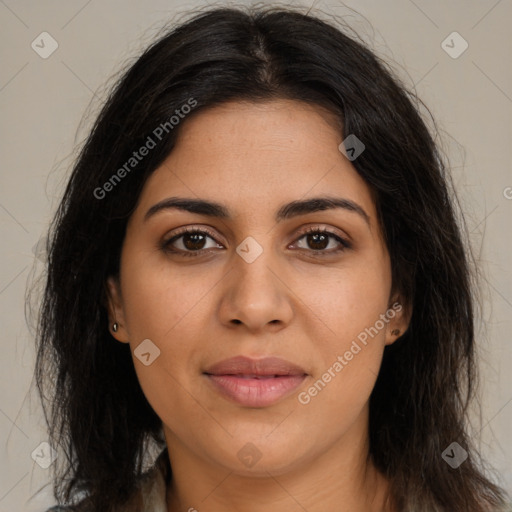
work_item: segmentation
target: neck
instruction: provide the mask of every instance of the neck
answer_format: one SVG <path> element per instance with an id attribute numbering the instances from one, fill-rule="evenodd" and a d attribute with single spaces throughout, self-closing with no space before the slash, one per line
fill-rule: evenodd
<path id="1" fill-rule="evenodd" d="M 295 512 L 302 510 L 313 512 L 391 512 L 391 508 L 385 504 L 388 484 L 384 476 L 378 472 L 368 455 L 367 413 L 362 418 L 328 451 L 315 458 L 297 462 L 291 469 L 279 472 L 269 469 L 255 476 L 242 475 L 229 468 L 207 461 L 188 450 L 171 432 L 166 430 L 166 437 L 173 475 L 167 496 L 168 512 L 189 511 L 223 512 L 227 510 L 250 512 L 264 512 L 277 509 L 281 512 Z"/>

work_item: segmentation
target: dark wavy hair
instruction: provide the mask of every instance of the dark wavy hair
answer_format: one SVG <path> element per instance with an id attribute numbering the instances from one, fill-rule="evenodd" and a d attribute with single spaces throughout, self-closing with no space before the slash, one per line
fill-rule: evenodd
<path id="1" fill-rule="evenodd" d="M 375 195 L 379 220 L 391 258 L 393 291 L 398 291 L 412 314 L 409 328 L 395 344 L 386 347 L 380 373 L 370 399 L 370 454 L 377 468 L 389 479 L 392 499 L 397 511 L 471 511 L 498 510 L 507 496 L 486 474 L 468 430 L 468 405 L 475 396 L 474 263 L 464 238 L 465 228 L 444 160 L 420 111 L 426 106 L 396 78 L 394 71 L 354 36 L 319 17 L 288 8 L 246 8 L 209 8 L 171 30 L 148 48 L 114 85 L 77 159 L 49 233 L 47 277 L 39 321 L 36 380 L 43 402 L 51 438 L 64 452 L 55 476 L 54 491 L 59 502 L 76 503 L 85 493 L 97 511 L 119 510 L 126 503 L 145 467 L 149 446 L 164 447 L 161 422 L 144 397 L 135 372 L 128 344 L 117 343 L 108 330 L 105 283 L 108 277 L 117 275 L 126 225 L 146 179 L 171 152 L 183 122 L 167 132 L 143 160 L 101 199 L 97 192 L 159 126 L 192 98 L 198 102 L 190 116 L 229 101 L 265 102 L 275 99 L 292 99 L 327 109 L 343 124 L 340 140 L 354 133 L 367 148 L 352 164 Z M 443 460 L 442 453 L 454 440 L 467 450 L 469 458 L 455 470 Z"/>

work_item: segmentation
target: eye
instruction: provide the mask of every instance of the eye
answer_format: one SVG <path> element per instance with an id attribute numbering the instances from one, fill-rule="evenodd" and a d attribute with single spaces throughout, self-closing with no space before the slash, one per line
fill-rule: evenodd
<path id="1" fill-rule="evenodd" d="M 351 248 L 351 244 L 345 239 L 335 233 L 324 228 L 314 227 L 310 227 L 305 232 L 297 241 L 298 248 L 312 251 L 315 255 L 325 256 L 340 252 L 345 250 Z M 301 246 L 300 247 L 299 242 L 304 239 L 305 245 Z"/>
<path id="2" fill-rule="evenodd" d="M 217 243 L 212 233 L 204 228 L 200 229 L 196 228 L 185 228 L 169 239 L 163 242 L 162 249 L 167 252 L 174 253 L 178 253 L 185 256 L 198 256 L 204 251 L 209 252 L 209 249 L 216 248 L 224 248 L 221 244 Z M 207 244 L 208 239 L 215 242 L 208 247 Z"/>

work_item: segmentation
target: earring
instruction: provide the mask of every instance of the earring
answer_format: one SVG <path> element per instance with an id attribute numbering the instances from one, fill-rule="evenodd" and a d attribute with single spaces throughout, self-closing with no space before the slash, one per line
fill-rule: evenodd
<path id="1" fill-rule="evenodd" d="M 112 329 L 115 332 L 119 331 L 118 330 L 118 324 L 116 321 L 114 324 L 113 322 Z"/>
<path id="2" fill-rule="evenodd" d="M 400 330 L 398 329 L 393 329 L 391 332 L 392 335 L 398 336 L 400 334 Z"/>

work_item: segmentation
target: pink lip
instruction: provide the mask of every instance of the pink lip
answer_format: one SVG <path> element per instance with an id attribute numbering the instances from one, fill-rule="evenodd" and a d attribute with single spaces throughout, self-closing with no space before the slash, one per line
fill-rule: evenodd
<path id="1" fill-rule="evenodd" d="M 288 395 L 301 384 L 307 375 L 304 369 L 283 359 L 275 357 L 270 357 L 259 359 L 253 359 L 241 356 L 215 363 L 204 372 L 216 389 L 232 400 L 242 405 L 252 407 L 263 407 L 271 405 Z"/>

